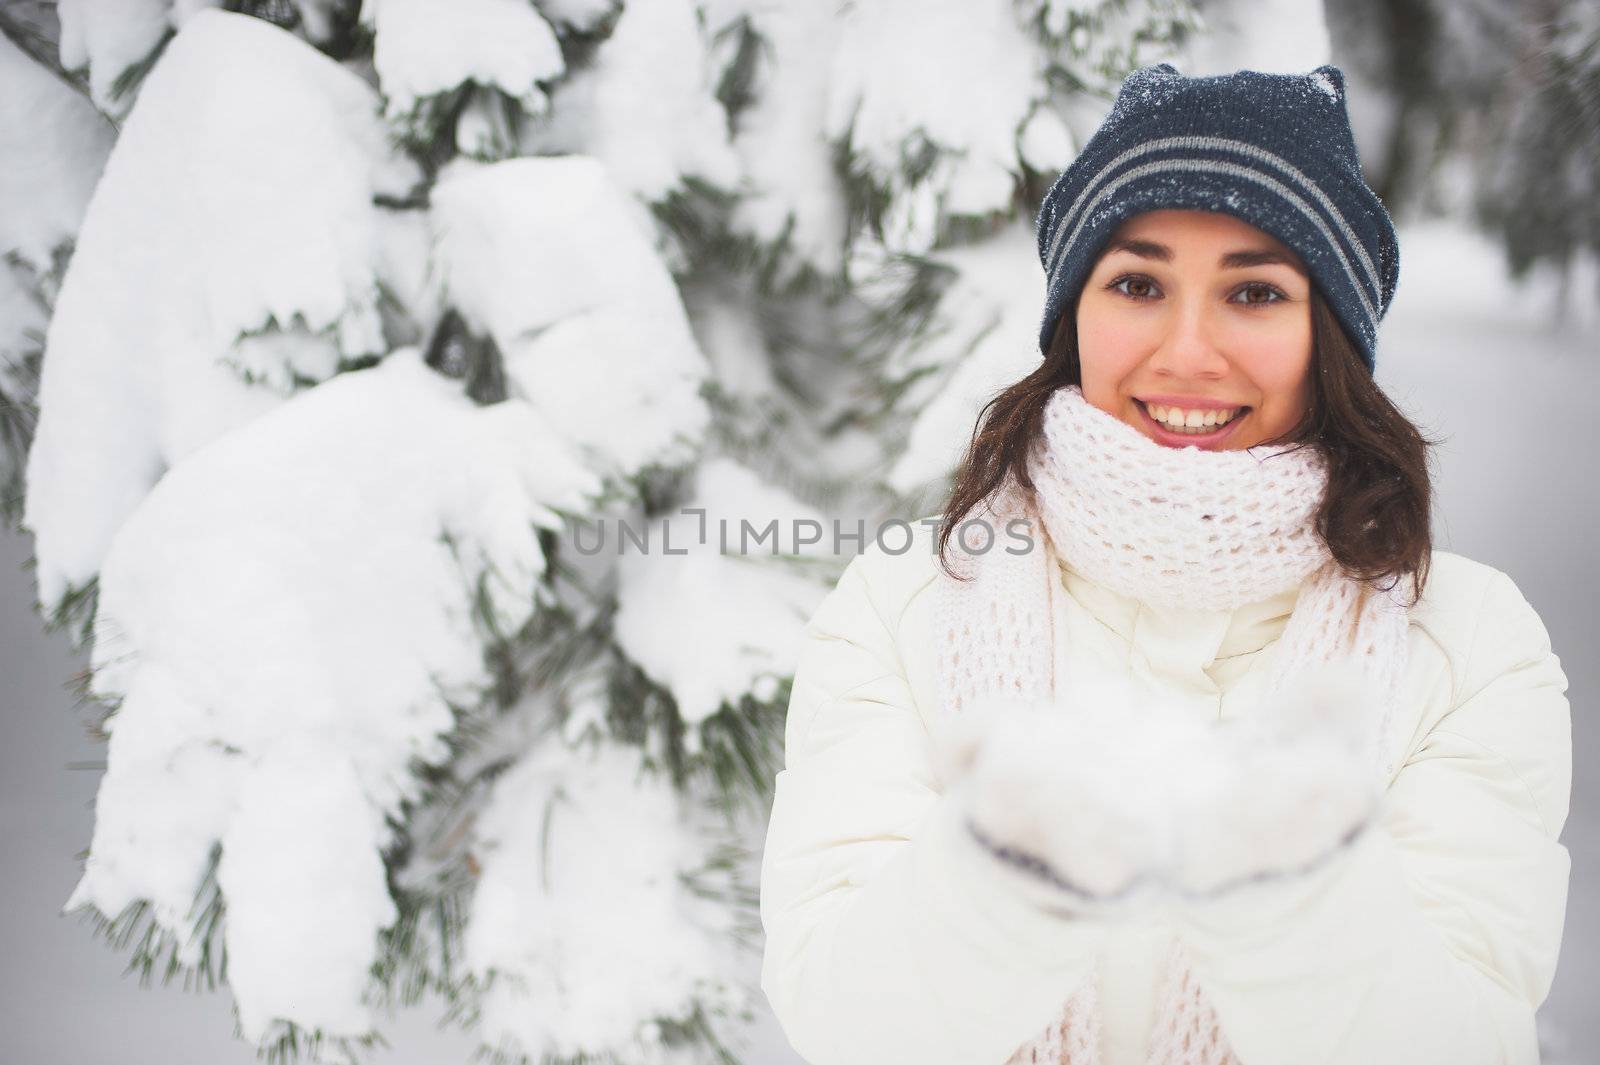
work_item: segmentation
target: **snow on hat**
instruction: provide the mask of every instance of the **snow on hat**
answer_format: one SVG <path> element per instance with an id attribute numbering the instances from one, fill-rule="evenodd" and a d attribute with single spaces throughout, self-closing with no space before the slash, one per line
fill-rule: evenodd
<path id="1" fill-rule="evenodd" d="M 1398 244 L 1388 211 L 1363 178 L 1345 104 L 1345 80 L 1341 69 L 1327 63 L 1304 75 L 1245 71 L 1191 78 L 1164 63 L 1136 70 L 1126 78 L 1105 121 L 1045 196 L 1036 224 L 1037 247 L 1047 278 L 1047 295 L 1040 331 L 1040 352 L 1047 351 L 1061 313 L 1072 306 L 1102 247 L 1123 219 L 1157 209 L 1196 209 L 1228 213 L 1274 236 L 1297 253 L 1371 371 L 1374 366 L 1377 326 L 1391 302 L 1398 276 Z"/>

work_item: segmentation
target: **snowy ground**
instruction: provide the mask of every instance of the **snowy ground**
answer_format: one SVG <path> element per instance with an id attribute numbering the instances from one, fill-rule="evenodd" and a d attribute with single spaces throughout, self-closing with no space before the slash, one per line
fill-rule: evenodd
<path id="1" fill-rule="evenodd" d="M 1591 303 L 1565 324 L 1554 321 L 1547 285 L 1519 291 L 1505 283 L 1493 250 L 1471 236 L 1445 229 L 1402 230 L 1403 266 L 1397 303 L 1384 327 L 1378 375 L 1388 389 L 1443 442 L 1439 452 L 1442 545 L 1507 571 L 1543 616 L 1572 683 L 1575 759 L 1572 811 L 1564 836 L 1573 858 L 1572 890 L 1560 971 L 1540 1020 L 1549 1065 L 1578 1065 L 1581 1048 L 1600 1044 L 1600 1017 L 1583 1008 L 1600 973 L 1600 728 L 1596 727 L 1596 556 L 1591 538 L 1598 497 L 1587 438 L 1600 372 L 1600 315 Z M 141 988 L 120 974 L 121 959 L 76 921 L 56 916 L 79 873 L 77 853 L 90 839 L 92 803 L 105 748 L 85 738 L 65 685 L 85 663 L 66 651 L 64 638 L 45 638 L 30 607 L 33 592 L 24 538 L 0 537 L 0 819 L 0 864 L 10 875 L 0 934 L 8 949 L 0 985 L 0 1060 L 27 1065 L 114 1061 L 122 1065 L 164 1065 L 175 1060 L 247 1065 L 257 1058 L 233 1037 L 228 996 Z M 374 1054 L 375 1063 L 443 1065 L 469 1061 L 472 1045 L 464 1036 L 433 1031 L 433 1004 L 389 1025 L 390 1050 Z M 798 1060 L 770 1027 L 748 1059 L 751 1065 L 791 1065 Z M 1592 301 L 1593 279 L 1579 293 Z"/>

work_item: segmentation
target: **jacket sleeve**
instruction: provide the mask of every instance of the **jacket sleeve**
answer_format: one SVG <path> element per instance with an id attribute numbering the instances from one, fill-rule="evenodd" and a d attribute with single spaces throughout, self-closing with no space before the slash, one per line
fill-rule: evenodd
<path id="1" fill-rule="evenodd" d="M 779 772 L 762 861 L 759 909 L 766 935 L 761 984 L 790 1043 L 812 1065 L 868 1065 L 913 1061 L 923 1065 L 1002 1065 L 1021 1044 L 1059 1017 L 1065 1001 L 1090 973 L 1103 931 L 1101 922 L 1046 912 L 1030 904 L 965 830 L 959 788 L 944 793 L 934 775 L 932 740 L 917 711 L 891 630 L 880 615 L 871 548 L 851 562 L 809 623 L 792 688 L 786 728 L 785 768 Z"/>
<path id="2" fill-rule="evenodd" d="M 1336 860 L 1302 880 L 1259 886 L 1185 910 L 1182 933 L 1221 1028 L 1243 1065 L 1290 1061 L 1339 1065 L 1403 1060 L 1413 1065 L 1535 1065 L 1540 1060 L 1534 1016 L 1551 987 L 1563 929 L 1570 865 L 1568 850 L 1558 840 L 1569 809 L 1572 740 L 1565 678 L 1542 623 L 1509 579 L 1497 572 L 1489 583 L 1450 706 L 1412 752 L 1387 791 L 1379 820 Z"/>

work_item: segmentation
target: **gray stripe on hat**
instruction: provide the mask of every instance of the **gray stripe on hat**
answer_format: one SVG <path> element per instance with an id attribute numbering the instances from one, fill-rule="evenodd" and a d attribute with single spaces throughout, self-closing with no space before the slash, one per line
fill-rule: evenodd
<path id="1" fill-rule="evenodd" d="M 1331 217 L 1358 257 L 1369 282 L 1374 299 L 1382 300 L 1382 289 L 1378 274 L 1365 248 L 1337 207 L 1318 185 L 1286 159 L 1249 142 L 1220 137 L 1181 135 L 1144 142 L 1122 153 L 1103 166 L 1087 184 L 1075 203 L 1057 225 L 1045 257 L 1046 273 L 1053 274 L 1057 263 L 1057 249 L 1073 218 L 1088 202 L 1088 197 L 1116 166 L 1141 155 L 1171 147 L 1190 147 L 1203 149 L 1235 151 L 1275 167 L 1300 184 Z"/>
<path id="2" fill-rule="evenodd" d="M 1213 172 L 1239 177 L 1267 186 L 1300 210 L 1303 215 L 1314 224 L 1336 253 L 1374 329 L 1378 317 L 1354 267 L 1324 221 L 1301 196 L 1284 184 L 1252 168 L 1218 160 L 1177 157 L 1152 162 L 1127 170 L 1100 190 L 1091 200 L 1079 200 L 1084 206 L 1084 215 L 1060 249 L 1064 257 L 1086 224 L 1091 210 L 1124 184 L 1142 176 L 1167 170 Z"/>

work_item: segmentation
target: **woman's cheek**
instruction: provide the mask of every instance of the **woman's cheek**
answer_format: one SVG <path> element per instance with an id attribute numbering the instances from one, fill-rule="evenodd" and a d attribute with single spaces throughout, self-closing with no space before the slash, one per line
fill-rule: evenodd
<path id="1" fill-rule="evenodd" d="M 1113 403 L 1121 381 L 1137 368 L 1144 349 L 1137 325 L 1100 316 L 1087 321 L 1080 321 L 1078 334 L 1081 372 L 1085 398 L 1099 407 L 1103 400 Z"/>
<path id="2" fill-rule="evenodd" d="M 1308 374 L 1313 344 L 1308 313 L 1302 315 L 1280 312 L 1262 321 L 1238 323 L 1227 335 L 1227 348 L 1235 353 L 1235 360 L 1264 386 L 1270 383 L 1280 391 L 1291 390 L 1301 383 Z"/>
<path id="3" fill-rule="evenodd" d="M 1294 343 L 1264 347 L 1252 354 L 1247 371 L 1262 399 L 1266 436 L 1273 436 L 1288 430 L 1296 424 L 1304 413 L 1309 396 L 1310 344 L 1308 337 L 1302 351 Z"/>

